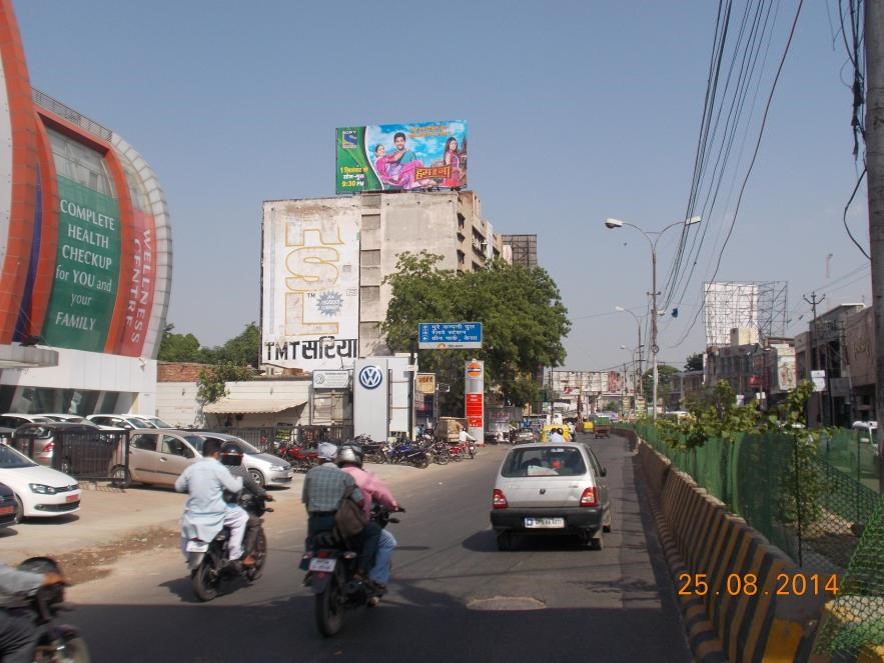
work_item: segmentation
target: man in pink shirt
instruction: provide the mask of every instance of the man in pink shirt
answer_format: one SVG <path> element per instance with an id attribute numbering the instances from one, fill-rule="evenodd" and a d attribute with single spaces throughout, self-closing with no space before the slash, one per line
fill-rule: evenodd
<path id="1" fill-rule="evenodd" d="M 354 445 L 345 445 L 339 449 L 336 461 L 341 470 L 350 475 L 365 498 L 363 507 L 370 517 L 372 503 L 376 503 L 393 510 L 399 509 L 399 505 L 388 488 L 381 479 L 372 473 L 362 469 L 363 454 L 360 448 Z M 393 552 L 396 547 L 396 540 L 384 527 L 381 531 L 374 564 L 369 573 L 369 580 L 373 582 L 381 594 L 385 592 L 390 576 L 391 563 Z M 379 527 L 373 520 L 368 526 Z"/>

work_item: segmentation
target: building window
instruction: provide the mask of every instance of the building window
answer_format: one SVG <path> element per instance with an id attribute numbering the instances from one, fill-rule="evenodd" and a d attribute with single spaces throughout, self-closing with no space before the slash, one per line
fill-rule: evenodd
<path id="1" fill-rule="evenodd" d="M 361 252 L 361 267 L 380 267 L 381 261 L 381 250 L 365 250 Z"/>
<path id="2" fill-rule="evenodd" d="M 83 186 L 109 197 L 116 197 L 113 184 L 102 155 L 97 152 L 54 130 L 47 127 L 47 131 L 51 145 L 56 168 L 58 174 Z"/>
<path id="3" fill-rule="evenodd" d="M 362 286 L 360 289 L 360 299 L 362 303 L 372 303 L 380 301 L 380 286 Z"/>
<path id="4" fill-rule="evenodd" d="M 370 214 L 362 216 L 362 229 L 366 231 L 376 230 L 380 229 L 380 214 Z"/>
<path id="5" fill-rule="evenodd" d="M 146 213 L 150 213 L 150 205 L 145 187 L 138 177 L 129 167 L 125 167 L 125 173 L 128 189 L 132 204 L 134 208 Z"/>

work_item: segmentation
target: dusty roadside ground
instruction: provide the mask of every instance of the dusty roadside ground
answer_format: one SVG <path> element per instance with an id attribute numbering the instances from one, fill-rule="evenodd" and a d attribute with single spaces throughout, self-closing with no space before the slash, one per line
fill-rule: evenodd
<path id="1" fill-rule="evenodd" d="M 54 559 L 59 563 L 66 577 L 71 584 L 79 584 L 110 575 L 114 563 L 125 555 L 155 550 L 175 548 L 179 545 L 180 535 L 178 530 L 158 527 L 153 527 L 146 530 L 125 536 L 113 542 L 95 547 L 54 555 Z"/>

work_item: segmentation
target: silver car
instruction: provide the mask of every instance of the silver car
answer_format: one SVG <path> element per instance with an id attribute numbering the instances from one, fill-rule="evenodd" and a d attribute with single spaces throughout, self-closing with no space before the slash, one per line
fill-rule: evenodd
<path id="1" fill-rule="evenodd" d="M 247 470 L 255 481 L 261 486 L 289 487 L 293 481 L 294 472 L 289 462 L 277 456 L 267 453 L 263 453 L 248 442 L 234 435 L 201 431 L 200 435 L 207 438 L 216 438 L 224 443 L 233 442 L 244 452 L 242 464 Z"/>
<path id="2" fill-rule="evenodd" d="M 606 479 L 606 471 L 590 448 L 581 442 L 556 445 L 536 443 L 515 446 L 509 451 L 500 467 L 493 491 L 490 520 L 496 534 L 498 550 L 511 550 L 513 534 L 575 534 L 592 549 L 598 550 L 603 547 L 603 533 L 611 530 L 612 514 Z"/>

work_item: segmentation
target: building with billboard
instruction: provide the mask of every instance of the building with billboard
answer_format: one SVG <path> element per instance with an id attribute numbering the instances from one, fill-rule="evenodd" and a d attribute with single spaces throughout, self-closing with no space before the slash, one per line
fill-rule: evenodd
<path id="1" fill-rule="evenodd" d="M 165 198 L 157 178 L 145 160 L 121 136 L 40 91 L 31 88 L 11 1 L 0 0 L 0 56 L 5 77 L 0 85 L 0 172 L 0 281 L 0 411 L 88 413 L 154 409 L 156 377 L 155 361 L 165 322 L 171 279 L 171 236 Z"/>
<path id="2" fill-rule="evenodd" d="M 509 235 L 502 235 L 502 241 L 505 247 L 509 247 L 512 255 L 512 264 L 519 265 L 530 268 L 537 266 L 537 234 L 525 234 L 513 235 Z"/>
<path id="3" fill-rule="evenodd" d="M 423 250 L 443 256 L 439 268 L 469 272 L 481 269 L 490 258 L 505 257 L 501 237 L 481 215 L 479 198 L 473 191 L 436 191 L 389 194 L 365 194 L 349 197 L 270 201 L 263 205 L 262 262 L 262 361 L 267 364 L 310 371 L 321 369 L 352 369 L 356 358 L 390 353 L 380 331 L 392 294 L 392 287 L 383 283 L 384 277 L 395 272 L 398 256 L 405 252 L 418 253 Z"/>

